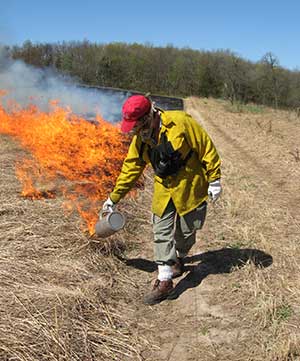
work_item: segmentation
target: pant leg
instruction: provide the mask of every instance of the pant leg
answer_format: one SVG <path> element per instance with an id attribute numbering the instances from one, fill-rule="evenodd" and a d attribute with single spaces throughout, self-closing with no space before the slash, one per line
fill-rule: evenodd
<path id="1" fill-rule="evenodd" d="M 202 228 L 205 221 L 207 207 L 207 203 L 205 202 L 198 207 L 192 211 L 185 215 L 180 217 L 178 215 L 176 222 L 175 237 L 174 235 L 175 241 L 175 246 L 177 253 L 179 257 L 185 257 L 188 253 L 194 244 L 196 240 L 196 231 Z"/>
<path id="2" fill-rule="evenodd" d="M 162 217 L 158 217 L 157 215 L 153 215 L 153 221 L 154 243 L 154 259 L 157 264 L 166 264 L 170 265 L 174 263 L 177 259 L 174 239 L 174 233 L 176 214 L 176 209 L 171 199 Z"/>

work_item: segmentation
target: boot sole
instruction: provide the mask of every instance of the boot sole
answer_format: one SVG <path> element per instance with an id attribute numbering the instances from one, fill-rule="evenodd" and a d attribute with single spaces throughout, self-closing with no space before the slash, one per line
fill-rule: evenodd
<path id="1" fill-rule="evenodd" d="M 150 300 L 152 299 L 146 300 L 148 299 L 144 298 L 143 303 L 146 305 L 155 305 L 169 298 L 169 297 L 173 290 L 171 291 L 167 294 L 155 299 Z"/>

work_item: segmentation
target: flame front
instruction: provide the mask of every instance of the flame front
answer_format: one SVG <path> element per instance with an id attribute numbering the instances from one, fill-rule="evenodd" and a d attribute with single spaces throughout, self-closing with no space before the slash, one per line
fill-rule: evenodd
<path id="1" fill-rule="evenodd" d="M 8 112 L 0 104 L 0 133 L 11 135 L 19 140 L 24 148 L 30 151 L 30 156 L 18 161 L 16 167 L 16 173 L 22 185 L 22 195 L 33 199 L 52 198 L 59 194 L 65 197 L 65 207 L 68 211 L 76 209 L 84 221 L 84 227 L 89 230 L 90 234 L 94 234 L 94 226 L 97 220 L 99 208 L 101 203 L 112 189 L 121 167 L 122 162 L 126 154 L 127 143 L 117 127 L 99 117 L 97 119 L 98 124 L 94 124 L 72 114 L 70 110 L 60 108 L 55 101 L 51 103 L 52 111 L 48 113 L 42 111 L 32 105 L 24 109 L 16 104 L 11 104 Z M 0 96 L 5 95 L 5 91 L 0 91 Z"/>

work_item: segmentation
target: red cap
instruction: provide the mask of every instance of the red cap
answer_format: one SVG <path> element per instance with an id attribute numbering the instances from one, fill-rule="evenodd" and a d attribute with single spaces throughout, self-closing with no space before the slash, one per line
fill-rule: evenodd
<path id="1" fill-rule="evenodd" d="M 149 99 L 142 95 L 133 95 L 127 99 L 123 105 L 122 110 L 122 115 L 123 117 L 121 125 L 121 130 L 126 133 L 132 130 L 132 129 L 136 124 L 138 120 L 149 112 L 151 108 L 151 103 Z"/>

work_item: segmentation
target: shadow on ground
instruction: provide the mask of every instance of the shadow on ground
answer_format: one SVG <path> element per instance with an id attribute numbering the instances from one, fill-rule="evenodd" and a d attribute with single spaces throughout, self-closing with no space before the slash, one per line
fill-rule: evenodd
<path id="1" fill-rule="evenodd" d="M 183 270 L 188 273 L 177 283 L 169 299 L 176 299 L 189 288 L 197 287 L 208 275 L 215 274 L 230 273 L 236 268 L 240 268 L 250 263 L 254 264 L 257 268 L 265 268 L 271 265 L 273 262 L 272 256 L 258 249 L 239 249 L 223 248 L 223 249 L 211 251 L 185 258 L 184 261 L 185 265 Z M 146 272 L 154 272 L 157 268 L 155 262 L 140 258 L 134 259 L 121 259 L 127 265 Z"/>

